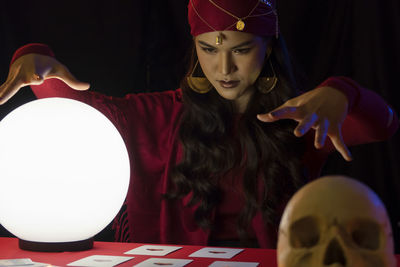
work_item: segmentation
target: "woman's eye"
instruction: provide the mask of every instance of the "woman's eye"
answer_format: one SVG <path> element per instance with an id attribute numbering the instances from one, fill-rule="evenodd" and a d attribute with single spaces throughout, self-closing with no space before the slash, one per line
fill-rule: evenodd
<path id="1" fill-rule="evenodd" d="M 250 50 L 250 48 L 243 48 L 241 49 L 236 49 L 232 51 L 236 54 L 245 54 L 249 52 Z"/>
<path id="2" fill-rule="evenodd" d="M 202 50 L 206 52 L 207 53 L 212 53 L 210 54 L 216 53 L 216 49 L 215 48 L 203 47 L 202 46 Z"/>

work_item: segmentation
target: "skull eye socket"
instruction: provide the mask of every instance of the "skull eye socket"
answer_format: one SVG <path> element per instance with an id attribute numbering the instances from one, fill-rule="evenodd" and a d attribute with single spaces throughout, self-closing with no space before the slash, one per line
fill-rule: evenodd
<path id="1" fill-rule="evenodd" d="M 354 242 L 358 247 L 365 249 L 373 250 L 377 250 L 380 246 L 380 228 L 378 224 L 374 222 L 365 220 L 364 221 L 360 221 L 354 224 L 352 233 L 351 235 Z"/>
<path id="2" fill-rule="evenodd" d="M 316 217 L 308 216 L 295 221 L 290 227 L 290 243 L 293 248 L 309 248 L 314 246 L 318 244 L 320 238 L 320 234 L 319 223 Z"/>

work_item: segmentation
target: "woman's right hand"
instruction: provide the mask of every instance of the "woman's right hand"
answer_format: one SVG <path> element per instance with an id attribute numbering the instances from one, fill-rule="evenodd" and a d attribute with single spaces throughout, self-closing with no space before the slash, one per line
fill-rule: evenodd
<path id="1" fill-rule="evenodd" d="M 53 57 L 33 53 L 24 55 L 19 58 L 12 64 L 6 81 L 0 87 L 0 105 L 5 103 L 23 87 L 30 85 L 41 85 L 46 79 L 55 78 L 59 79 L 66 83 L 67 85 L 76 90 L 89 90 L 90 84 L 78 81 L 67 68 Z"/>

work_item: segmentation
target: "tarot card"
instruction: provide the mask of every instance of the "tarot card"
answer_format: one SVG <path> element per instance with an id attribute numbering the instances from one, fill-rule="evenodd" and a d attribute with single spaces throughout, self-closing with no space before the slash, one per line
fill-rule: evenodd
<path id="1" fill-rule="evenodd" d="M 208 267 L 256 267 L 260 264 L 257 262 L 244 262 L 226 261 L 215 261 Z"/>
<path id="2" fill-rule="evenodd" d="M 142 246 L 141 246 L 126 252 L 123 254 L 143 255 L 162 256 L 168 255 L 169 253 L 173 252 L 182 248 L 183 247 L 173 246 L 153 245 L 144 245 Z"/>
<path id="3" fill-rule="evenodd" d="M 73 262 L 72 262 L 66 265 L 71 266 L 89 266 L 93 267 L 104 266 L 111 267 L 122 263 L 129 260 L 133 259 L 134 257 L 119 256 L 101 255 L 92 255 Z"/>
<path id="4" fill-rule="evenodd" d="M 46 263 L 33 262 L 35 263 L 32 265 L 26 266 L 29 267 L 60 267 L 58 266 Z"/>
<path id="5" fill-rule="evenodd" d="M 21 258 L 19 259 L 4 259 L 0 260 L 0 267 L 17 266 L 30 266 L 34 264 L 32 260 L 28 258 Z"/>
<path id="6" fill-rule="evenodd" d="M 139 267 L 152 267 L 150 266 L 159 267 L 165 266 L 168 267 L 182 267 L 188 264 L 194 260 L 182 259 L 162 258 L 150 258 L 134 266 Z"/>
<path id="7" fill-rule="evenodd" d="M 219 258 L 230 259 L 239 253 L 243 251 L 243 249 L 224 248 L 216 247 L 205 247 L 189 255 L 189 257 L 195 257 L 214 258 Z"/>

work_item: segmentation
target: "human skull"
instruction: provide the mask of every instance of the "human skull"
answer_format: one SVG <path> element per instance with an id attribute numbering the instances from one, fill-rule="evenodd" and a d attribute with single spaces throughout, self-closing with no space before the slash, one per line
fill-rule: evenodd
<path id="1" fill-rule="evenodd" d="M 394 252 L 392 231 L 385 207 L 377 195 L 365 185 L 351 178 L 340 176 L 331 176 L 318 179 L 304 186 L 291 199 L 285 209 L 280 223 L 277 251 L 278 267 L 320 267 L 324 266 L 337 267 L 394 267 L 396 263 Z"/>

